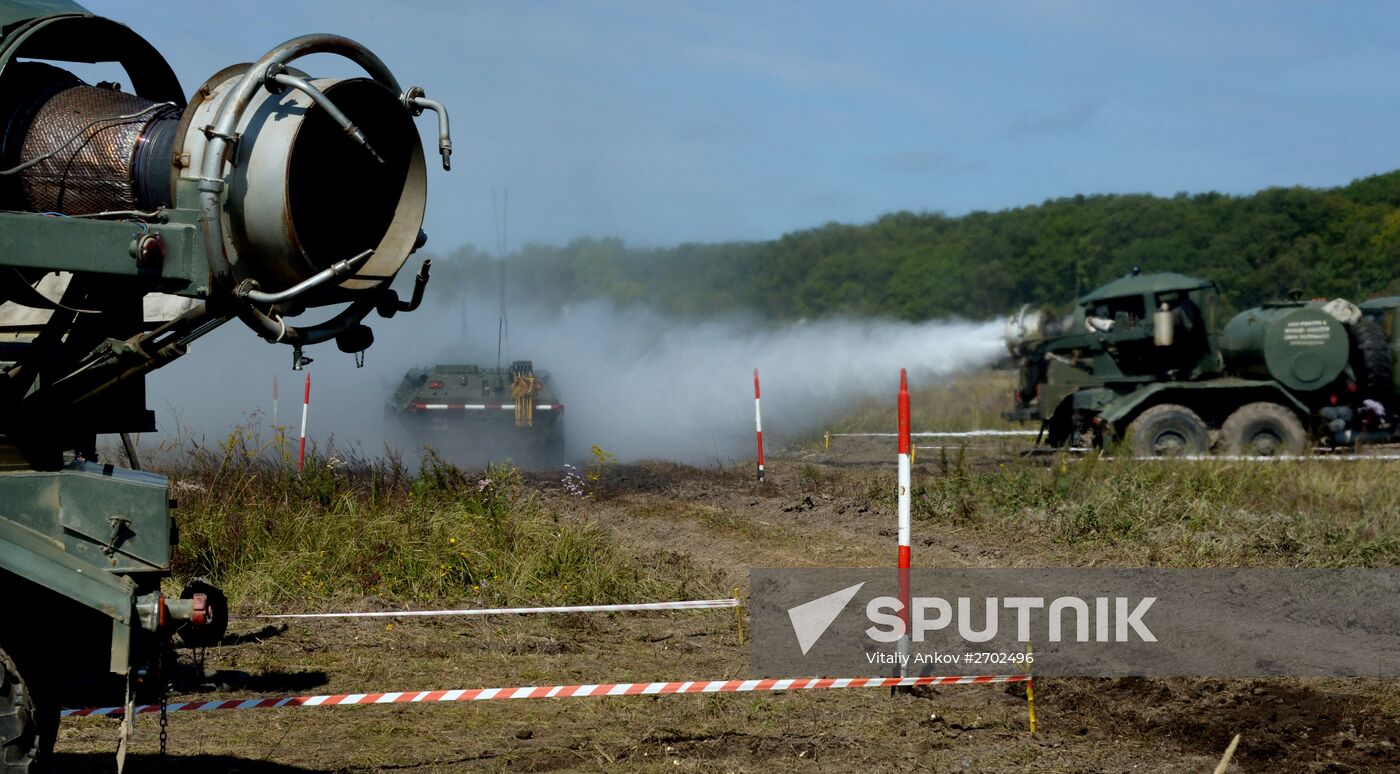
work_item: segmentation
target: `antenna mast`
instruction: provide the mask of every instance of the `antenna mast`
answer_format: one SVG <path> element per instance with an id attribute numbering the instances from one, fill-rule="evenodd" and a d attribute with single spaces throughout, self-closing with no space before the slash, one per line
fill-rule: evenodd
<path id="1" fill-rule="evenodd" d="M 503 189 L 501 206 L 498 211 L 495 188 L 492 192 L 493 215 L 495 220 L 497 243 L 497 255 L 500 266 L 499 291 L 498 346 L 496 368 L 500 372 L 504 341 L 508 336 L 508 324 L 506 310 L 506 255 L 509 245 L 508 222 L 509 191 L 507 187 Z"/>

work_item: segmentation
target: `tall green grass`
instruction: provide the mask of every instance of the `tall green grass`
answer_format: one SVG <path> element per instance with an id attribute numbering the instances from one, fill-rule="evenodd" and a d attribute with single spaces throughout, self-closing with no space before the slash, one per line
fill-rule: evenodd
<path id="1" fill-rule="evenodd" d="M 681 566 L 643 561 L 596 526 L 559 521 L 521 481 L 518 470 L 499 466 L 475 474 L 460 470 L 430 452 L 414 472 L 393 456 L 368 459 L 337 454 L 334 450 L 311 454 L 301 474 L 275 451 L 238 431 L 218 448 L 192 447 L 167 468 L 179 503 L 180 543 L 174 569 L 177 577 L 206 576 L 249 604 L 317 606 L 374 598 L 423 602 L 466 599 L 490 605 L 613 603 L 673 597 L 694 581 Z"/>
<path id="2" fill-rule="evenodd" d="M 1045 537 L 1067 545 L 1105 548 L 1139 563 L 1187 566 L 1391 566 L 1400 564 L 1400 479 L 1391 463 L 1379 461 L 1253 463 L 1108 460 L 1094 455 L 1041 462 L 1031 460 L 975 465 L 956 453 L 929 459 L 936 474 L 919 477 L 913 493 L 914 518 L 937 523 Z"/>
<path id="3" fill-rule="evenodd" d="M 1010 410 L 1016 373 L 1008 371 L 987 371 L 955 377 L 946 381 L 930 384 L 910 384 L 911 424 L 913 431 L 964 431 L 978 429 L 1037 429 L 1032 425 L 1022 425 L 1003 420 L 1000 413 Z M 888 396 L 864 402 L 832 424 L 831 432 L 894 432 L 897 427 L 897 381 L 892 381 Z"/>

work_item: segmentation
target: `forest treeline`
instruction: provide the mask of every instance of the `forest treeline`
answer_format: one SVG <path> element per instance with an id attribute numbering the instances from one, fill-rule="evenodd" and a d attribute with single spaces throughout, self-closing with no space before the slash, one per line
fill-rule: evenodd
<path id="1" fill-rule="evenodd" d="M 604 298 L 622 305 L 647 304 L 674 316 L 698 317 L 741 311 L 776 319 L 840 316 L 875 316 L 913 320 L 953 316 L 974 319 L 994 318 L 1027 301 L 1064 307 L 1077 296 L 1132 269 L 1181 272 L 1216 280 L 1228 305 L 1239 309 L 1301 289 L 1311 296 L 1343 296 L 1355 300 L 1400 292 L 1400 175 L 1398 171 L 1361 179 L 1334 189 L 1276 188 L 1241 197 L 1212 193 L 1166 197 L 1143 195 L 1080 195 L 998 212 L 973 212 L 956 218 L 937 213 L 897 212 L 863 225 L 829 224 L 764 242 L 689 243 L 667 248 L 633 248 L 614 238 L 581 238 L 562 246 L 526 245 L 506 259 L 511 304 L 528 300 L 553 306 Z M 468 279 L 494 289 L 501 264 L 476 248 L 462 248 L 434 266 L 434 291 L 451 295 Z"/>

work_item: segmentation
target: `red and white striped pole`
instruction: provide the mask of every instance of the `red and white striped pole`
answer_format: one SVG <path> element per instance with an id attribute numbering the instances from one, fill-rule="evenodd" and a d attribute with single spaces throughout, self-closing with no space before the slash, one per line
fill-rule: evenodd
<path id="1" fill-rule="evenodd" d="M 298 459 L 298 473 L 303 469 L 305 455 L 306 441 L 306 429 L 311 387 L 311 377 L 309 371 L 306 376 L 300 435 Z"/>
<path id="2" fill-rule="evenodd" d="M 757 445 L 757 482 L 764 482 L 764 458 L 761 423 L 760 394 L 759 372 L 755 367 L 754 372 L 755 414 Z"/>
<path id="3" fill-rule="evenodd" d="M 910 550 L 911 484 L 910 406 L 906 370 L 901 369 L 898 403 L 898 569 L 899 597 L 902 604 L 900 615 L 904 628 L 904 634 L 898 642 L 900 676 L 906 676 L 910 639 L 910 608 L 911 604 L 910 577 L 911 554 Z"/>

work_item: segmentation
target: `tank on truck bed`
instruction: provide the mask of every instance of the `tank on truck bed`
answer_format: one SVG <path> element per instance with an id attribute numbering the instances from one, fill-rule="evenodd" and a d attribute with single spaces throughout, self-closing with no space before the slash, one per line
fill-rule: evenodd
<path id="1" fill-rule="evenodd" d="M 485 368 L 474 365 L 441 365 L 408 371 L 387 406 L 398 439 L 406 446 L 425 446 L 460 465 L 478 466 L 508 460 L 525 468 L 558 468 L 564 461 L 563 405 L 558 398 L 550 372 L 535 370 L 531 361 L 515 361 L 507 368 Z"/>
<path id="2" fill-rule="evenodd" d="M 1394 413 L 1400 406 L 1394 363 L 1398 356 L 1394 322 L 1400 299 L 1376 299 L 1359 307 L 1343 299 L 1278 301 L 1243 311 L 1219 328 L 1218 296 L 1213 282 L 1172 273 L 1141 275 L 1135 271 L 1081 298 L 1070 315 L 1060 319 L 1046 311 L 1025 307 L 1007 322 L 1006 340 L 1009 351 L 1020 359 L 1020 378 L 1008 419 L 1041 422 L 1044 439 L 1052 446 L 1101 446 L 1123 440 L 1135 455 L 1205 454 L 1212 451 L 1256 455 L 1301 454 L 1315 442 L 1340 446 L 1391 441 L 1395 433 Z"/>

